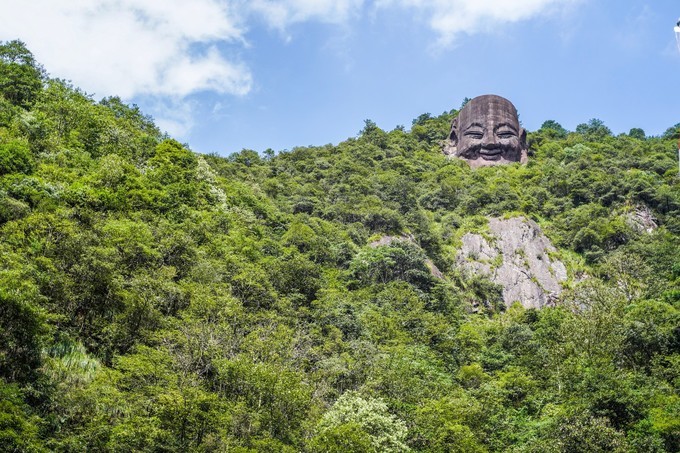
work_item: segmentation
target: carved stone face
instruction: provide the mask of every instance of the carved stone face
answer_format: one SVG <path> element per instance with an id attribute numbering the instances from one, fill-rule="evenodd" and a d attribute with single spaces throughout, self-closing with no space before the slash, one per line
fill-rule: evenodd
<path id="1" fill-rule="evenodd" d="M 495 95 L 483 95 L 469 101 L 453 121 L 449 138 L 449 143 L 444 149 L 444 153 L 453 156 L 466 160 L 473 167 L 503 164 L 515 162 L 527 162 L 526 131 L 520 127 L 517 112 L 512 103 L 506 99 Z"/>

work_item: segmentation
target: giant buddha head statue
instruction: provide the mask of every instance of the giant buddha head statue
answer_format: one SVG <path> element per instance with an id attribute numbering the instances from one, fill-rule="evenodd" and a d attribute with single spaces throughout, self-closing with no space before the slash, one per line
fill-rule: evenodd
<path id="1" fill-rule="evenodd" d="M 518 114 L 513 104 L 506 99 L 495 95 L 483 95 L 470 100 L 453 120 L 448 142 L 444 147 L 444 153 L 452 157 L 457 157 L 467 161 L 471 167 L 475 167 L 504 164 L 516 162 L 526 163 L 527 159 L 526 131 L 519 125 Z"/>

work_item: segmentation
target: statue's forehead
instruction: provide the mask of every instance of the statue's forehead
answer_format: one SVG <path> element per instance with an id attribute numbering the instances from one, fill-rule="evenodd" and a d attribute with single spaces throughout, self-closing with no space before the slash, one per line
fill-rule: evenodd
<path id="1" fill-rule="evenodd" d="M 464 108 L 459 112 L 459 127 L 464 128 L 475 123 L 486 125 L 493 124 L 507 123 L 519 128 L 517 112 L 513 104 L 509 101 L 498 96 L 488 95 L 477 97 L 468 102 Z"/>

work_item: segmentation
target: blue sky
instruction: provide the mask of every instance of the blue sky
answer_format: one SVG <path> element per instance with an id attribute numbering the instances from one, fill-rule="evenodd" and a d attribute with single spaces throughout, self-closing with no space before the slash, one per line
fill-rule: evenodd
<path id="1" fill-rule="evenodd" d="M 166 131 L 198 152 L 227 155 L 245 148 L 261 151 L 271 148 L 277 151 L 299 146 L 335 143 L 356 135 L 368 118 L 387 131 L 398 125 L 410 126 L 412 119 L 425 112 L 436 114 L 459 107 L 463 98 L 490 93 L 507 97 L 516 105 L 525 128 L 535 131 L 546 119 L 554 119 L 570 130 L 592 118 L 601 118 L 616 134 L 637 126 L 655 136 L 680 121 L 680 53 L 672 30 L 680 14 L 677 0 L 281 0 L 0 0 L 0 40 L 23 39 L 53 77 L 66 78 L 96 98 L 117 94 L 128 102 L 137 104 Z"/>

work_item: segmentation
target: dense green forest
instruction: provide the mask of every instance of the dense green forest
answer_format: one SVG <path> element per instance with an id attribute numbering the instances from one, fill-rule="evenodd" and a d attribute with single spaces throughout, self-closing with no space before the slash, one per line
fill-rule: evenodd
<path id="1" fill-rule="evenodd" d="M 359 134 L 339 144 L 262 153 L 246 150 L 224 157 L 197 154 L 159 131 L 149 116 L 113 97 L 98 101 L 65 81 L 51 78 L 20 41 L 0 43 L 0 450 L 9 451 L 449 452 L 680 452 L 680 182 L 676 157 L 679 124 L 659 137 L 647 137 L 641 128 L 616 136 L 596 118 L 569 132 L 552 119 L 530 134 L 530 163 L 470 169 L 464 161 L 447 159 L 439 148 L 456 111 L 418 116 L 410 127 L 384 131 L 368 119 Z M 555 307 L 533 310 L 503 306 L 498 287 L 482 276 L 466 275 L 456 268 L 454 257 L 462 231 L 483 230 L 487 216 L 519 216 L 535 220 L 560 251 L 571 276 Z M 651 214 L 659 228 L 648 231 L 631 221 L 640 209 Z M 416 240 L 373 247 L 368 244 L 385 235 L 411 235 Z M 433 277 L 426 260 L 432 260 L 445 276 Z"/>

